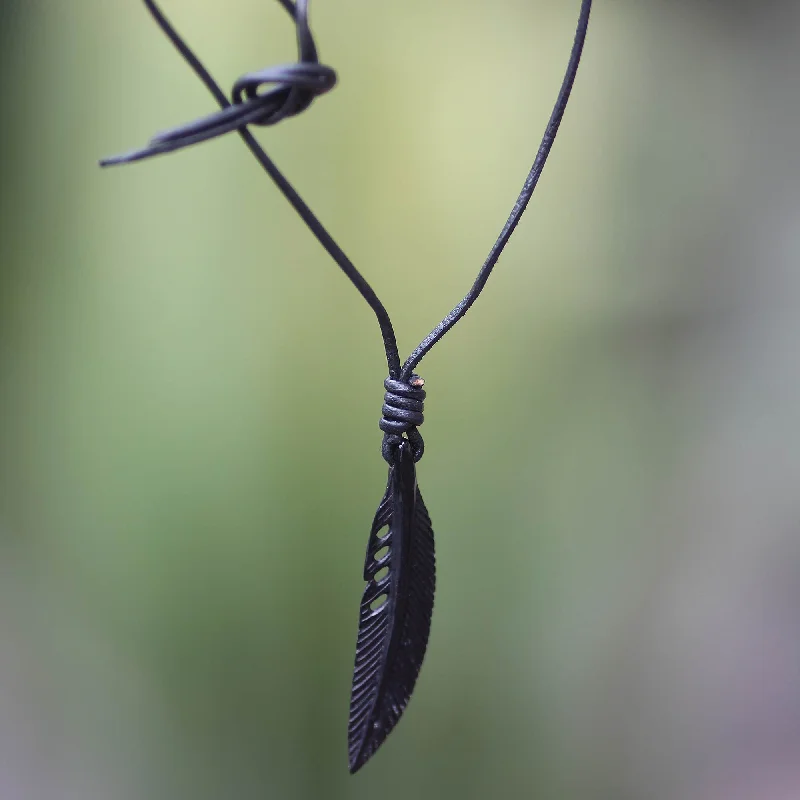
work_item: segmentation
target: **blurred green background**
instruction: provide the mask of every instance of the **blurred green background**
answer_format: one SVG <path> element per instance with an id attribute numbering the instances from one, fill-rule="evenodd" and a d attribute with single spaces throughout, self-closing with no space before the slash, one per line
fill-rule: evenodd
<path id="1" fill-rule="evenodd" d="M 346 770 L 346 726 L 364 547 L 385 479 L 378 427 L 385 365 L 374 317 L 234 136 L 150 163 L 102 172 L 96 159 L 143 143 L 155 131 L 211 111 L 213 103 L 134 0 L 6 3 L 0 6 L 2 113 L 0 167 L 0 796 L 3 800 L 540 798 L 587 800 L 784 800 L 800 797 L 800 545 L 800 360 L 800 159 L 797 145 L 800 8 L 790 0 L 748 3 L 598 0 L 571 105 L 538 192 L 479 303 L 424 362 L 427 452 L 418 473 L 437 535 L 438 591 L 429 652 L 410 709 L 378 755 L 354 778 Z M 383 298 L 405 355 L 465 293 L 522 185 L 564 72 L 579 1 L 315 2 L 310 15 L 323 61 L 338 70 L 340 85 L 299 117 L 257 135 Z M 275 2 L 165 0 L 165 10 L 225 87 L 243 72 L 294 59 L 294 30 Z"/>

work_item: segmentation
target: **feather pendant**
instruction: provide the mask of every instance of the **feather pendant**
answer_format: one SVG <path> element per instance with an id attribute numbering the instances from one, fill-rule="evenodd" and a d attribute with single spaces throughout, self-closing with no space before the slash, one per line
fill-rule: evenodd
<path id="1" fill-rule="evenodd" d="M 375 752 L 395 726 L 407 705 L 415 685 L 428 643 L 435 588 L 434 536 L 429 516 L 417 486 L 415 465 L 406 440 L 396 450 L 389 472 L 386 491 L 374 518 L 367 549 L 364 578 L 368 582 L 361 603 L 349 721 L 349 765 L 351 773 L 356 773 Z"/>

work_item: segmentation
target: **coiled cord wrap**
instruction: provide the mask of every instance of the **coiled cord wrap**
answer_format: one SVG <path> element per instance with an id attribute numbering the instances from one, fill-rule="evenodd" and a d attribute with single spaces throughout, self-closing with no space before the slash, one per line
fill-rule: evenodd
<path id="1" fill-rule="evenodd" d="M 194 121 L 177 126 L 154 136 L 150 144 L 151 148 L 170 147 L 177 149 L 222 135 L 237 130 L 246 125 L 270 126 L 306 110 L 315 97 L 330 91 L 336 84 L 336 74 L 333 69 L 322 64 L 301 62 L 270 67 L 241 76 L 234 85 L 232 95 L 233 105 Z M 271 84 L 276 87 L 265 92 L 261 88 Z"/>
<path id="2" fill-rule="evenodd" d="M 218 110 L 196 120 L 178 125 L 153 136 L 146 147 L 101 160 L 101 166 L 128 163 L 175 151 L 236 131 L 243 132 L 250 125 L 269 126 L 301 113 L 309 107 L 315 98 L 331 90 L 336 84 L 337 76 L 332 68 L 319 63 L 317 51 L 308 23 L 308 0 L 279 0 L 296 24 L 298 51 L 298 62 L 269 67 L 243 75 L 234 84 L 231 102 L 226 99 L 214 80 L 181 39 L 152 0 L 145 0 L 147 6 L 169 38 L 210 89 L 222 107 Z"/>
<path id="3" fill-rule="evenodd" d="M 424 451 L 424 441 L 417 428 L 424 423 L 424 400 L 427 394 L 422 387 L 425 381 L 419 376 L 413 373 L 407 382 L 388 377 L 383 383 L 386 390 L 379 427 L 384 433 L 382 448 L 382 455 L 387 462 L 392 463 L 397 447 L 404 440 L 403 433 L 411 445 L 414 461 L 420 461 Z"/>

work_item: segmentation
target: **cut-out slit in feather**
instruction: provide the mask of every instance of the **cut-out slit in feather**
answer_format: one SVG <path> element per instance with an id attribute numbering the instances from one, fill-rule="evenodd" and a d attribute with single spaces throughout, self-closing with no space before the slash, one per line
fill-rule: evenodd
<path id="1" fill-rule="evenodd" d="M 364 578 L 367 582 L 361 604 L 349 722 L 349 766 L 354 774 L 375 752 L 397 723 L 410 699 L 426 651 L 430 628 L 435 586 L 435 561 L 433 532 L 429 516 L 417 486 L 414 462 L 409 448 L 401 446 L 390 468 L 386 491 L 377 511 L 370 534 L 365 563 Z"/>

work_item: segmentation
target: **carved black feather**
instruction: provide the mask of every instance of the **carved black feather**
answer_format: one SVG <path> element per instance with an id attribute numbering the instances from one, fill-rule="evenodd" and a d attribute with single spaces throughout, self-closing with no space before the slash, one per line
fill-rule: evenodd
<path id="1" fill-rule="evenodd" d="M 435 590 L 435 561 L 433 532 L 429 516 L 416 483 L 415 464 L 406 440 L 397 449 L 390 467 L 386 492 L 374 518 L 367 549 L 364 578 L 368 582 L 361 603 L 349 721 L 349 763 L 351 774 L 359 770 L 375 752 L 397 723 L 410 699 L 427 648 Z"/>

